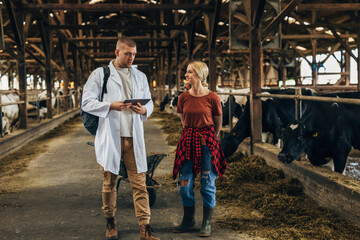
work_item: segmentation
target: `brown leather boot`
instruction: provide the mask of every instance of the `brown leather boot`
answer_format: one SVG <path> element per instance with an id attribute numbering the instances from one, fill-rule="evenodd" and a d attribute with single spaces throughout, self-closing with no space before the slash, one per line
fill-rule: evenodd
<path id="1" fill-rule="evenodd" d="M 140 225 L 140 240 L 159 240 L 161 239 L 157 238 L 153 235 L 153 231 L 150 225 L 148 224 L 146 225 Z"/>
<path id="2" fill-rule="evenodd" d="M 107 221 L 106 232 L 105 238 L 108 240 L 117 240 L 118 238 L 118 234 L 117 230 L 116 221 L 113 217 L 110 218 L 106 218 Z"/>

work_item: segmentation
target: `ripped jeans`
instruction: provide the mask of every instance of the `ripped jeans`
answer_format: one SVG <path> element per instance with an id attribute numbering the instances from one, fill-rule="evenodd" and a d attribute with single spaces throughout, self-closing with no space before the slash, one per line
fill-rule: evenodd
<path id="1" fill-rule="evenodd" d="M 200 181 L 201 187 L 200 192 L 203 198 L 203 206 L 206 207 L 211 208 L 215 207 L 216 203 L 215 196 L 216 191 L 215 180 L 217 176 L 217 173 L 214 166 L 211 163 L 212 160 L 209 148 L 205 145 L 202 145 L 202 155 L 203 155 L 201 163 L 201 177 Z M 179 175 L 178 186 L 179 192 L 183 205 L 187 207 L 191 207 L 195 205 L 194 187 L 194 182 L 196 175 L 192 173 L 193 167 L 193 161 L 189 161 L 184 164 L 180 170 Z"/>

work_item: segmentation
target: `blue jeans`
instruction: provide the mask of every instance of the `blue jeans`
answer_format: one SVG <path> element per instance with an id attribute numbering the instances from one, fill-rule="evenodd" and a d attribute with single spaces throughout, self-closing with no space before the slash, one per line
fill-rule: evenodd
<path id="1" fill-rule="evenodd" d="M 203 145 L 202 148 L 201 173 L 201 180 L 200 178 L 201 187 L 200 192 L 203 198 L 203 206 L 206 207 L 211 208 L 215 207 L 216 203 L 215 195 L 216 191 L 215 180 L 217 176 L 217 173 L 214 167 L 211 163 L 212 160 L 209 148 L 205 145 Z M 192 173 L 193 167 L 193 161 L 189 161 L 184 164 L 180 170 L 178 186 L 179 192 L 183 205 L 187 207 L 191 207 L 195 205 L 194 186 L 194 182 L 196 175 Z"/>

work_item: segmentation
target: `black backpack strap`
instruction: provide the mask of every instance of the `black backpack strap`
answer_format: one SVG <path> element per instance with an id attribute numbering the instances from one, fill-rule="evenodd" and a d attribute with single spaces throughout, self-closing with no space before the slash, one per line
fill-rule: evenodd
<path id="1" fill-rule="evenodd" d="M 104 74 L 104 78 L 102 90 L 100 101 L 104 100 L 103 99 L 104 93 L 107 93 L 107 82 L 110 75 L 110 68 L 108 66 L 104 66 L 103 68 Z"/>

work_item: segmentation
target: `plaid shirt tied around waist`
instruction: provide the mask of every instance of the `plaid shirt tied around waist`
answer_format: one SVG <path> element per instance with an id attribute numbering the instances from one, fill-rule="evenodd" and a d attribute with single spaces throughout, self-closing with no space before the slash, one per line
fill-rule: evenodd
<path id="1" fill-rule="evenodd" d="M 177 147 L 174 165 L 173 170 L 173 178 L 175 179 L 179 171 L 185 162 L 190 161 L 194 161 L 193 169 L 193 173 L 196 174 L 200 173 L 201 169 L 201 135 L 205 138 L 207 145 L 210 150 L 212 158 L 212 165 L 214 165 L 217 172 L 220 177 L 223 175 L 227 166 L 225 159 L 224 154 L 221 148 L 217 139 L 214 127 L 213 125 L 201 128 L 184 127 L 182 135 Z"/>

